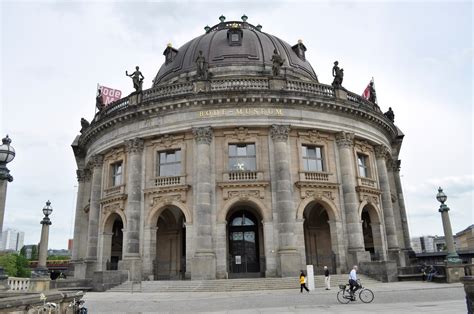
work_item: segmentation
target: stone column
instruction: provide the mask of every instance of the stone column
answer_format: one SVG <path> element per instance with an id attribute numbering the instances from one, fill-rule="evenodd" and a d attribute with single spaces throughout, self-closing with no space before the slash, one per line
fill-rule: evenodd
<path id="1" fill-rule="evenodd" d="M 128 154 L 127 161 L 127 202 L 125 211 L 127 219 L 127 231 L 124 238 L 124 252 L 123 267 L 131 272 L 129 280 L 136 281 L 141 281 L 142 277 L 142 263 L 140 255 L 140 217 L 142 198 L 142 155 L 144 147 L 144 140 L 139 138 L 135 138 L 130 140 L 125 141 L 126 149 Z"/>
<path id="2" fill-rule="evenodd" d="M 347 260 L 349 269 L 360 262 L 370 260 L 370 253 L 365 251 L 361 219 L 358 212 L 359 205 L 360 203 L 355 189 L 356 187 L 356 176 L 353 149 L 354 141 L 354 133 L 339 132 L 341 133 L 336 134 L 336 141 L 339 152 L 339 167 L 341 175 L 341 182 L 343 194 L 346 220 L 346 226 L 348 242 L 348 253 Z"/>
<path id="3" fill-rule="evenodd" d="M 92 173 L 91 192 L 90 201 L 88 234 L 87 251 L 86 262 L 87 266 L 86 273 L 86 278 L 93 278 L 93 272 L 97 270 L 97 263 L 98 231 L 98 227 L 100 211 L 100 203 L 102 188 L 103 155 L 95 155 L 90 158 L 91 167 L 93 168 Z"/>
<path id="4" fill-rule="evenodd" d="M 278 216 L 279 247 L 278 251 L 280 267 L 279 267 L 281 277 L 297 276 L 301 267 L 301 257 L 298 251 L 296 239 L 295 229 L 296 209 L 293 200 L 292 186 L 290 170 L 288 142 L 290 126 L 286 125 L 271 125 L 270 134 L 273 140 L 274 148 L 275 180 L 276 182 L 276 203 L 275 205 Z"/>
<path id="5" fill-rule="evenodd" d="M 391 260 L 395 260 L 400 265 L 401 260 L 399 254 L 400 254 L 400 250 L 395 224 L 389 181 L 386 163 L 386 159 L 389 155 L 389 151 L 387 147 L 383 145 L 379 145 L 375 147 L 375 152 L 379 183 L 382 194 L 382 204 L 387 242 L 389 257 Z"/>
<path id="6" fill-rule="evenodd" d="M 274 226 L 273 222 L 263 222 L 264 243 L 265 249 L 265 258 L 266 266 L 265 277 L 276 277 L 277 273 L 277 264 L 275 251 L 274 238 Z"/>
<path id="7" fill-rule="evenodd" d="M 157 232 L 158 228 L 149 226 L 145 228 L 143 260 L 143 276 L 146 278 L 151 278 L 151 276 L 154 276 L 154 261 L 156 258 Z"/>
<path id="8" fill-rule="evenodd" d="M 76 202 L 76 207 L 74 227 L 73 245 L 72 252 L 72 257 L 71 264 L 73 264 L 74 270 L 74 277 L 77 279 L 85 279 L 85 272 L 84 255 L 81 255 L 81 251 L 80 248 L 86 245 L 87 241 L 84 241 L 84 233 L 87 233 L 87 223 L 84 211 L 84 203 L 85 183 L 86 179 L 90 180 L 90 171 L 87 169 L 78 169 L 76 171 L 78 183 L 78 188 Z"/>
<path id="9" fill-rule="evenodd" d="M 335 255 L 336 263 L 336 269 L 331 269 L 332 272 L 340 274 L 341 273 L 346 272 L 346 259 L 344 246 L 343 231 L 343 223 L 339 220 L 329 220 L 328 223 L 330 227 L 331 242 L 332 246 L 332 250 Z"/>
<path id="10" fill-rule="evenodd" d="M 196 154 L 197 158 L 196 165 L 196 176 L 195 180 L 196 194 L 194 222 L 196 230 L 195 251 L 192 263 L 192 271 L 191 275 L 192 279 L 216 279 L 216 258 L 212 243 L 212 230 L 211 199 L 212 195 L 211 176 L 211 149 L 210 145 L 213 137 L 213 132 L 211 127 L 201 127 L 193 129 L 193 133 L 196 141 Z"/>
<path id="11" fill-rule="evenodd" d="M 76 200 L 76 207 L 74 227 L 73 245 L 72 252 L 72 262 L 76 262 L 79 258 L 79 252 L 80 236 L 82 232 L 81 227 L 81 221 L 82 217 L 81 212 L 83 212 L 83 203 L 82 205 L 84 189 L 85 173 L 84 169 L 78 169 L 76 171 L 78 183 L 78 188 Z"/>
<path id="12" fill-rule="evenodd" d="M 216 224 L 216 279 L 228 279 L 227 264 L 227 251 L 226 222 L 221 222 Z"/>
<path id="13" fill-rule="evenodd" d="M 41 233 L 40 246 L 38 256 L 38 264 L 36 270 L 37 274 L 43 274 L 44 276 L 48 276 L 47 261 L 48 242 L 49 238 L 49 227 L 51 224 L 51 222 L 49 218 L 45 216 L 41 222 L 40 222 L 42 226 Z"/>
<path id="14" fill-rule="evenodd" d="M 186 253 L 186 266 L 185 279 L 191 279 L 191 274 L 192 266 L 194 255 L 194 233 L 193 224 L 189 222 L 185 222 L 186 232 L 186 249 L 185 247 Z"/>
<path id="15" fill-rule="evenodd" d="M 101 235 L 100 248 L 99 257 L 100 255 L 101 259 L 98 263 L 97 268 L 98 271 L 103 271 L 107 270 L 107 262 L 111 263 L 111 259 L 112 239 L 113 233 L 103 232 Z"/>
<path id="16" fill-rule="evenodd" d="M 395 186 L 399 205 L 402 224 L 404 242 L 404 246 L 407 250 L 412 251 L 409 230 L 406 209 L 404 201 L 404 197 L 402 187 L 400 176 L 400 168 L 401 160 L 397 160 L 392 162 L 392 168 L 394 176 Z"/>

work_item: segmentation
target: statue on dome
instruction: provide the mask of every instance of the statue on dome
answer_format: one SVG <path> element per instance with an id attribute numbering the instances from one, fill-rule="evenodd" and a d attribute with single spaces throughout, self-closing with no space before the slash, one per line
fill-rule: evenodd
<path id="1" fill-rule="evenodd" d="M 206 61 L 202 51 L 200 49 L 197 57 L 195 61 L 197 68 L 197 77 L 200 79 L 207 80 L 208 78 L 208 65 Z"/>
<path id="2" fill-rule="evenodd" d="M 332 74 L 334 78 L 332 85 L 333 87 L 338 88 L 342 87 L 343 78 L 344 74 L 343 69 L 340 69 L 338 66 L 338 61 L 335 61 L 334 64 L 332 71 Z"/>
<path id="3" fill-rule="evenodd" d="M 368 100 L 369 101 L 375 104 L 376 104 L 377 99 L 376 94 L 375 88 L 373 87 L 374 83 L 372 80 L 369 84 L 370 94 Z M 391 107 L 390 110 L 391 112 Z"/>
<path id="4" fill-rule="evenodd" d="M 279 55 L 277 49 L 275 49 L 271 60 L 273 62 L 272 69 L 273 76 L 278 77 L 276 76 L 280 76 L 280 70 L 285 60 Z"/>
<path id="5" fill-rule="evenodd" d="M 96 107 L 100 113 L 104 107 L 105 107 L 102 96 L 102 92 L 100 88 L 97 90 L 96 103 Z"/>
<path id="6" fill-rule="evenodd" d="M 81 128 L 80 133 L 82 134 L 85 130 L 86 129 L 90 126 L 90 124 L 85 118 L 81 118 Z"/>
<path id="7" fill-rule="evenodd" d="M 383 114 L 392 122 L 394 122 L 394 116 L 395 116 L 393 111 L 391 107 L 389 107 L 389 110 Z"/>
<path id="8" fill-rule="evenodd" d="M 136 91 L 136 93 L 138 93 L 142 91 L 142 85 L 144 78 L 144 77 L 140 71 L 138 66 L 136 66 L 136 71 L 131 74 L 128 74 L 128 71 L 126 71 L 126 76 L 128 76 L 132 78 L 134 87 Z"/>

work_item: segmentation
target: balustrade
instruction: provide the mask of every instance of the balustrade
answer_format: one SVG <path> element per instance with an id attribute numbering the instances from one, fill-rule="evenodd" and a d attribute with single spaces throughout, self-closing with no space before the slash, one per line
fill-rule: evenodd
<path id="1" fill-rule="evenodd" d="M 125 190 L 125 185 L 118 185 L 120 186 L 115 186 L 108 188 L 104 190 L 104 195 L 105 197 L 118 194 L 123 194 Z"/>
<path id="2" fill-rule="evenodd" d="M 263 178 L 263 172 L 257 171 L 233 171 L 225 173 L 224 174 L 224 181 L 253 181 L 262 180 Z"/>
<path id="3" fill-rule="evenodd" d="M 10 292 L 11 291 L 27 291 L 29 290 L 30 282 L 30 278 L 9 277 L 8 277 L 8 283 Z"/>
<path id="4" fill-rule="evenodd" d="M 377 188 L 377 185 L 375 180 L 369 178 L 359 177 L 358 179 L 360 187 L 361 186 L 365 186 L 373 188 Z"/>
<path id="5" fill-rule="evenodd" d="M 320 172 L 300 172 L 300 180 L 305 181 L 321 181 L 328 182 L 330 179 L 330 173 Z"/>
<path id="6" fill-rule="evenodd" d="M 239 90 L 244 89 L 248 90 L 259 89 L 268 89 L 269 87 L 267 79 L 229 79 L 225 80 L 217 80 L 211 81 L 211 91 L 228 90 Z"/>
<path id="7" fill-rule="evenodd" d="M 156 177 L 154 180 L 154 185 L 158 187 L 167 186 L 177 185 L 181 185 L 185 184 L 185 177 L 183 176 L 167 176 L 165 177 Z"/>

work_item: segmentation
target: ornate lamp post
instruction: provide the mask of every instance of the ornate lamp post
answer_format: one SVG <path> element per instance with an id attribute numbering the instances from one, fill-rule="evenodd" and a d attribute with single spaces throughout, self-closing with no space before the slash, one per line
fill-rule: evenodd
<path id="1" fill-rule="evenodd" d="M 46 265 L 48 245 L 49 233 L 49 227 L 52 223 L 49 217 L 53 210 L 51 206 L 51 202 L 48 200 L 45 207 L 42 209 L 44 215 L 45 215 L 42 221 L 40 222 L 42 226 L 41 235 L 38 263 L 37 267 L 35 270 L 35 276 L 40 277 L 49 277 L 49 273 Z"/>
<path id="2" fill-rule="evenodd" d="M 6 166 L 7 164 L 13 160 L 15 156 L 15 152 L 14 148 L 10 145 L 11 139 L 6 134 L 6 137 L 2 139 L 2 145 L 0 145 L 0 235 L 3 230 L 3 224 L 4 214 L 6 199 L 7 186 L 7 182 L 13 182 L 13 177 L 9 174 L 10 172 Z"/>
<path id="3" fill-rule="evenodd" d="M 442 218 L 443 226 L 448 253 L 447 258 L 447 263 L 459 263 L 463 262 L 459 259 L 458 253 L 457 255 L 454 244 L 454 240 L 451 225 L 448 210 L 449 212 L 449 207 L 444 204 L 448 198 L 443 191 L 440 186 L 437 193 L 436 198 L 441 204 L 439 210 L 441 214 Z"/>
<path id="4" fill-rule="evenodd" d="M 6 166 L 10 162 L 14 159 L 15 155 L 15 149 L 10 145 L 11 139 L 6 134 L 6 137 L 2 139 L 2 145 L 0 145 L 0 237 L 3 230 L 3 222 L 5 209 L 7 188 L 7 183 L 13 181 L 13 177 L 9 174 L 10 172 Z M 8 288 L 4 283 L 7 277 L 4 273 L 4 269 L 0 265 L 0 290 L 4 290 Z"/>

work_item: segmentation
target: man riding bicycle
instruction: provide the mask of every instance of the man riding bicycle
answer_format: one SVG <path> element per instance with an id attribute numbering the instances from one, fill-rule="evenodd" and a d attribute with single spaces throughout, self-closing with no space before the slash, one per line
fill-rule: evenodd
<path id="1" fill-rule="evenodd" d="M 357 280 L 357 270 L 358 268 L 355 264 L 350 272 L 349 277 L 350 292 L 351 296 L 351 300 L 355 300 L 354 294 L 360 287 L 360 285 Z"/>

